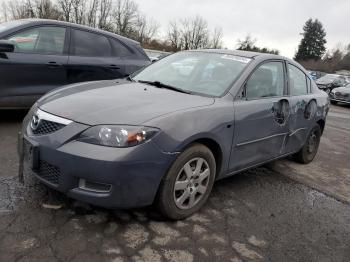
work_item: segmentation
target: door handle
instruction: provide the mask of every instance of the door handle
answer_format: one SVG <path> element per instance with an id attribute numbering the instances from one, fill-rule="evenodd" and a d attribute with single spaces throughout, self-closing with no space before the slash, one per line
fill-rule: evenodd
<path id="1" fill-rule="evenodd" d="M 108 68 L 114 70 L 118 70 L 121 68 L 119 66 L 112 64 L 113 65 L 109 65 Z"/>
<path id="2" fill-rule="evenodd" d="M 63 65 L 56 62 L 52 61 L 49 62 L 45 64 L 50 68 L 56 68 L 61 66 Z"/>

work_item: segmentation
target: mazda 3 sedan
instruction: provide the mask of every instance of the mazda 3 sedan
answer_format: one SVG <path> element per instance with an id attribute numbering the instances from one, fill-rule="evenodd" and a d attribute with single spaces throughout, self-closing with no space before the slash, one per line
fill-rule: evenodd
<path id="1" fill-rule="evenodd" d="M 280 56 L 239 51 L 215 50 L 202 50 L 180 52 L 169 56 L 145 68 L 126 79 L 91 82 L 66 86 L 48 93 L 34 105 L 24 120 L 22 133 L 23 149 L 24 168 L 48 186 L 64 193 L 69 197 L 95 205 L 110 208 L 134 208 L 153 204 L 167 217 L 174 219 L 184 219 L 200 209 L 207 200 L 215 181 L 280 158 L 292 155 L 301 163 L 309 163 L 316 155 L 329 106 L 327 94 L 319 90 L 306 71 L 298 63 Z"/>
<path id="2" fill-rule="evenodd" d="M 127 38 L 105 31 L 85 26 L 60 21 L 37 19 L 23 19 L 0 24 L 0 108 L 30 108 L 38 98 L 55 88 L 68 84 L 86 81 L 122 78 L 138 70 L 151 62 L 139 43 Z"/>

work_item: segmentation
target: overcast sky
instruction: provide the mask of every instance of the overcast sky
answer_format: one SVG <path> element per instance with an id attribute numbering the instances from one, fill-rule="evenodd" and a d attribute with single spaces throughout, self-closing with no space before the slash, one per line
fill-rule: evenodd
<path id="1" fill-rule="evenodd" d="M 167 26 L 170 20 L 192 17 L 198 14 L 207 20 L 210 28 L 218 26 L 222 27 L 224 35 L 224 46 L 230 49 L 236 48 L 237 39 L 242 39 L 249 33 L 258 40 L 256 44 L 261 47 L 277 48 L 281 54 L 292 58 L 294 55 L 301 38 L 300 34 L 305 21 L 309 18 L 318 18 L 323 24 L 327 34 L 327 48 L 332 49 L 339 43 L 346 44 L 350 44 L 350 0 L 235 0 L 134 0 L 139 4 L 140 11 L 155 19 L 161 26 L 161 32 L 164 34 L 167 30 Z"/>

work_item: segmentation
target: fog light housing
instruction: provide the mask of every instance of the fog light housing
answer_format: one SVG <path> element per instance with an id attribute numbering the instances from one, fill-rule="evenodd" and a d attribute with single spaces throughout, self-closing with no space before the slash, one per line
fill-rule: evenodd
<path id="1" fill-rule="evenodd" d="M 112 185 L 108 184 L 99 183 L 85 180 L 86 179 L 79 179 L 79 189 L 80 189 L 91 192 L 98 193 L 107 193 L 111 192 Z"/>

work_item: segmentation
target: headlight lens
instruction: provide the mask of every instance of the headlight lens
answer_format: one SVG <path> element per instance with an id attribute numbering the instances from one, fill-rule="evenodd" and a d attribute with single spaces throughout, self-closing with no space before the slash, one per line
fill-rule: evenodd
<path id="1" fill-rule="evenodd" d="M 121 147 L 130 147 L 138 145 L 143 143 L 147 141 L 156 135 L 160 130 L 156 128 L 151 127 L 137 126 L 130 126 L 108 125 L 101 125 L 92 127 L 83 132 L 78 139 L 78 141 L 99 145 L 106 146 L 123 148 Z"/>

